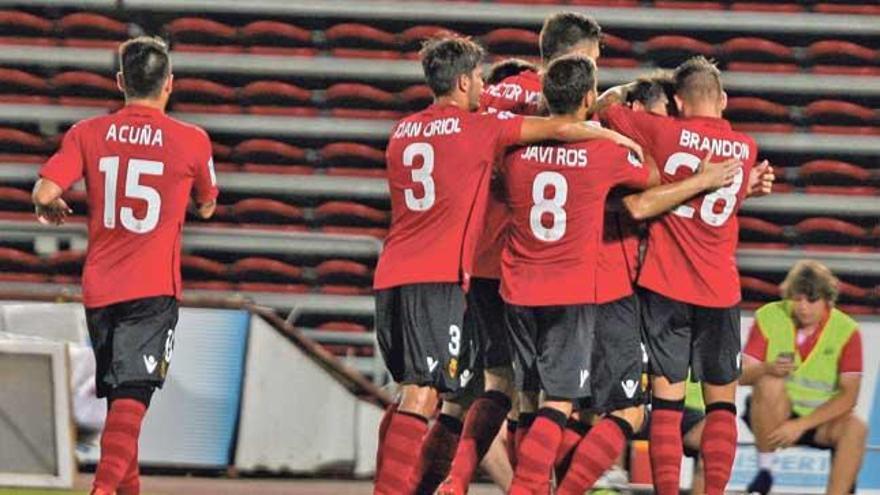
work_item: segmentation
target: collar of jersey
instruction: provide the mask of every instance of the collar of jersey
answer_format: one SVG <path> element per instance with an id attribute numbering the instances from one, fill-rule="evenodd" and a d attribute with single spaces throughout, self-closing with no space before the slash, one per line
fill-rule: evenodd
<path id="1" fill-rule="evenodd" d="M 693 117 L 686 117 L 681 120 L 693 122 L 701 122 L 710 126 L 726 130 L 732 129 L 731 124 L 726 120 L 722 118 L 710 117 L 698 116 Z"/>
<path id="2" fill-rule="evenodd" d="M 134 104 L 128 104 L 123 107 L 120 111 L 125 113 L 144 114 L 155 115 L 162 114 L 163 112 L 155 108 L 142 105 Z"/>

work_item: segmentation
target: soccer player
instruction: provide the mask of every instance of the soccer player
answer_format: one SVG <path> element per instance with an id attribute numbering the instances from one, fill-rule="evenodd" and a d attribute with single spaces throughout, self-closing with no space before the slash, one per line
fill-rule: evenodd
<path id="1" fill-rule="evenodd" d="M 428 42 L 421 53 L 426 81 L 436 97 L 433 106 L 403 119 L 394 127 L 386 152 L 392 208 L 391 228 L 378 262 L 375 277 L 378 341 L 384 360 L 395 381 L 402 384 L 402 399 L 395 410 L 389 410 L 380 444 L 381 459 L 375 487 L 375 493 L 410 493 L 415 488 L 410 479 L 419 480 L 419 453 L 428 420 L 436 408 L 439 392 L 456 392 L 466 371 L 460 366 L 461 352 L 471 339 L 463 325 L 466 291 L 472 269 L 476 242 L 483 223 L 492 166 L 508 146 L 548 140 L 573 141 L 607 137 L 637 148 L 635 144 L 615 132 L 564 119 L 515 116 L 509 113 L 476 113 L 483 84 L 481 74 L 482 47 L 463 38 L 442 38 Z M 426 461 L 434 454 L 426 448 L 421 458 Z M 451 422 L 441 416 L 437 423 L 448 426 Z"/>
<path id="2" fill-rule="evenodd" d="M 172 74 L 167 45 L 157 38 L 141 37 L 124 42 L 119 49 L 120 70 L 116 82 L 125 95 L 125 108 L 115 113 L 82 121 L 67 131 L 59 150 L 42 168 L 32 196 L 40 222 L 60 224 L 70 211 L 60 195 L 80 179 L 85 178 L 90 208 L 88 218 L 89 246 L 83 273 L 83 300 L 97 367 L 96 379 L 97 395 L 108 399 L 108 413 L 101 439 L 101 454 L 91 495 L 137 495 L 140 491 L 137 451 L 141 424 L 155 389 L 162 387 L 171 362 L 181 286 L 180 263 L 181 228 L 192 192 L 200 218 L 209 218 L 214 212 L 218 191 L 212 162 L 210 137 L 200 128 L 170 118 L 164 113 L 172 88 Z"/>
<path id="3" fill-rule="evenodd" d="M 641 189 L 659 183 L 659 175 L 626 149 L 610 141 L 598 140 L 584 143 L 564 144 L 547 143 L 515 150 L 508 154 L 502 168 L 511 215 L 511 224 L 502 256 L 502 297 L 507 304 L 506 317 L 515 348 L 517 389 L 533 396 L 542 391 L 544 396 L 534 422 L 518 450 L 516 471 L 510 493 L 540 493 L 549 490 L 550 474 L 567 420 L 572 411 L 572 402 L 590 395 L 590 375 L 598 284 L 596 277 L 596 259 L 602 235 L 604 202 L 611 188 L 619 184 Z M 581 123 L 596 98 L 596 67 L 591 59 L 581 56 L 566 56 L 553 61 L 544 74 L 543 95 L 553 116 Z M 716 167 L 708 167 L 686 185 L 700 185 L 695 191 L 666 193 L 659 195 L 665 198 L 678 194 L 666 207 L 670 207 L 700 191 L 719 187 L 732 179 L 740 164 L 734 159 Z M 581 474 L 581 465 L 609 462 L 595 475 L 599 475 L 618 457 L 599 448 L 586 448 L 576 453 L 572 469 Z M 625 419 L 612 416 L 594 429 L 599 436 L 607 429 L 609 438 L 618 432 L 620 451 L 632 429 Z M 662 211 L 660 200 L 651 203 Z M 560 493 L 567 488 L 564 481 Z"/>
<path id="4" fill-rule="evenodd" d="M 703 383 L 707 414 L 701 449 L 706 473 L 706 491 L 708 495 L 720 495 L 728 482 L 736 447 L 736 411 L 734 400 L 740 362 L 739 313 L 740 288 L 735 255 L 738 238 L 737 212 L 747 194 L 747 178 L 755 166 L 757 148 L 752 137 L 732 130 L 729 123 L 721 117 L 727 101 L 718 69 L 704 57 L 695 57 L 680 65 L 674 72 L 676 104 L 681 116 L 674 118 L 634 111 L 622 105 L 610 105 L 623 100 L 621 87 L 607 92 L 598 108 L 603 119 L 644 146 L 661 168 L 663 182 L 673 182 L 690 176 L 706 153 L 741 159 L 744 165 L 732 184 L 713 192 L 699 195 L 651 224 L 646 255 L 639 277 L 646 345 L 653 373 L 653 389 L 650 453 L 655 486 L 659 495 L 678 494 L 682 450 L 680 428 L 688 369 L 692 370 L 694 378 Z"/>

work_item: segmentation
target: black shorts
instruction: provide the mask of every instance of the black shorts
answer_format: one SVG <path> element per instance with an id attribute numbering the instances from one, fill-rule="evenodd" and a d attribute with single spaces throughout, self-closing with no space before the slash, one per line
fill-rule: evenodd
<path id="1" fill-rule="evenodd" d="M 560 400 L 582 399 L 590 396 L 591 382 L 590 374 L 597 307 L 590 304 L 580 305 L 532 307 L 508 305 L 506 309 L 506 319 L 515 356 L 514 371 L 518 390 L 529 392 L 544 391 L 548 398 Z"/>
<path id="2" fill-rule="evenodd" d="M 179 309 L 177 300 L 169 295 L 132 300 L 97 308 L 86 309 L 87 324 L 96 360 L 96 388 L 98 397 L 106 397 L 114 389 L 125 384 L 147 385 L 161 388 L 167 375 L 173 353 L 175 328 L 178 320 Z"/>
<path id="3" fill-rule="evenodd" d="M 442 392 L 455 392 L 461 387 L 459 375 L 472 376 L 472 371 L 463 369 L 468 361 L 468 349 L 473 343 L 463 324 L 465 308 L 465 294 L 459 285 L 454 283 L 426 283 L 405 285 L 376 291 L 376 329 L 378 343 L 386 365 L 394 380 L 401 384 L 431 386 Z"/>
<path id="4" fill-rule="evenodd" d="M 636 297 L 630 296 L 597 306 L 596 328 L 592 359 L 591 384 L 592 396 L 588 407 L 594 412 L 602 414 L 643 404 L 645 395 L 641 385 L 641 379 L 643 371 L 643 354 Z"/>
<path id="5" fill-rule="evenodd" d="M 817 434 L 817 427 L 804 432 L 797 440 L 794 445 L 804 446 L 822 450 L 833 450 L 833 447 L 817 443 L 815 438 Z M 745 424 L 752 430 L 751 419 L 751 411 L 752 397 L 750 394 L 746 399 L 745 406 L 746 404 L 745 410 L 742 414 L 742 418 Z M 801 417 L 792 411 L 790 419 L 797 419 Z"/>
<path id="6" fill-rule="evenodd" d="M 740 375 L 740 311 L 738 306 L 727 308 L 710 308 L 677 301 L 643 288 L 639 293 L 642 310 L 643 338 L 648 353 L 651 374 L 666 377 L 672 384 L 686 380 L 690 367 L 694 380 L 714 385 L 724 385 L 736 381 Z"/>
<path id="7" fill-rule="evenodd" d="M 486 369 L 510 366 L 512 361 L 511 345 L 504 319 L 505 304 L 499 293 L 500 281 L 491 279 L 473 278 L 467 296 L 467 307 L 464 317 L 464 326 L 468 334 L 472 336 L 474 347 L 474 358 L 471 368 L 475 371 L 481 371 Z"/>

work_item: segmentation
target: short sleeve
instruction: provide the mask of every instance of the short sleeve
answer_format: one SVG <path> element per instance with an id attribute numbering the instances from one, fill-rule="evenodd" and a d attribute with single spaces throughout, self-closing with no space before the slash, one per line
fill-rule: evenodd
<path id="1" fill-rule="evenodd" d="M 762 362 L 766 361 L 767 355 L 767 341 L 763 333 L 760 329 L 757 322 L 754 322 L 750 330 L 748 339 L 742 354 L 744 354 Z"/>
<path id="2" fill-rule="evenodd" d="M 863 369 L 862 343 L 860 333 L 857 329 L 853 333 L 842 350 L 840 361 L 838 367 L 839 374 L 852 373 L 862 373 Z"/>
<path id="3" fill-rule="evenodd" d="M 654 134 L 654 130 L 663 125 L 663 120 L 668 118 L 645 112 L 636 112 L 625 106 L 620 104 L 616 104 L 609 107 L 602 112 L 601 116 L 606 125 L 616 131 L 634 140 L 641 145 L 645 147 L 651 147 L 651 138 Z"/>
<path id="4" fill-rule="evenodd" d="M 202 204 L 208 203 L 216 199 L 219 193 L 213 159 L 210 139 L 204 131 L 199 131 L 198 149 L 195 150 L 194 197 L 197 203 Z"/>
<path id="5" fill-rule="evenodd" d="M 614 145 L 616 149 L 614 151 L 619 157 L 611 162 L 614 163 L 613 174 L 615 185 L 620 185 L 635 189 L 645 189 L 648 185 L 650 174 L 649 168 L 633 153 L 629 150 L 619 146 Z"/>
<path id="6" fill-rule="evenodd" d="M 65 190 L 83 177 L 84 162 L 82 149 L 80 141 L 81 126 L 73 126 L 66 132 L 59 149 L 41 168 L 39 174 L 43 178 L 52 181 L 60 187 Z"/>

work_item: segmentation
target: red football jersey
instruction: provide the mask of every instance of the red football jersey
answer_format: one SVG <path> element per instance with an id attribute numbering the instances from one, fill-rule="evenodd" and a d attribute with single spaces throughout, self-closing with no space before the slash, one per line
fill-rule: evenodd
<path id="1" fill-rule="evenodd" d="M 597 262 L 598 278 L 601 282 L 598 288 L 597 303 L 601 304 L 611 302 L 633 294 L 633 285 L 636 278 L 639 264 L 639 225 L 624 211 L 609 209 L 606 205 L 603 238 L 599 250 Z"/>
<path id="2" fill-rule="evenodd" d="M 597 302 L 598 288 L 602 282 L 598 278 L 597 258 L 603 231 L 605 201 L 610 190 L 618 184 L 641 189 L 646 188 L 649 178 L 649 170 L 626 149 L 606 140 L 594 140 L 585 143 L 536 145 L 516 149 L 507 155 L 503 168 L 511 212 L 511 225 L 502 257 L 502 296 L 508 303 L 526 306 L 585 304 Z"/>
<path id="3" fill-rule="evenodd" d="M 89 208 L 88 228 L 89 244 L 83 275 L 83 296 L 85 306 L 91 308 L 147 297 L 171 295 L 179 298 L 181 292 L 180 255 L 182 227 L 190 194 L 195 186 L 195 198 L 200 204 L 215 200 L 218 193 L 212 159 L 210 138 L 201 128 L 172 119 L 159 110 L 143 106 L 128 105 L 116 113 L 85 120 L 75 125 L 66 133 L 60 148 L 41 169 L 40 175 L 66 189 L 81 178 L 85 178 Z"/>
<path id="4" fill-rule="evenodd" d="M 648 246 L 638 285 L 676 300 L 707 307 L 731 307 L 741 300 L 740 282 L 735 258 L 739 231 L 736 215 L 747 193 L 747 178 L 757 159 L 757 146 L 750 136 L 733 130 L 727 121 L 719 118 L 671 118 L 644 112 L 635 112 L 620 104 L 607 109 L 604 115 L 613 128 L 635 139 L 657 162 L 663 183 L 678 181 L 692 175 L 709 150 L 713 150 L 715 161 L 733 157 L 743 160 L 744 166 L 736 175 L 732 185 L 693 198 L 650 224 Z"/>
<path id="5" fill-rule="evenodd" d="M 481 109 L 488 112 L 499 112 L 506 111 L 522 115 L 538 115 L 540 111 L 540 101 L 542 89 L 540 77 L 535 71 L 525 71 L 519 74 L 511 76 L 496 84 L 485 87 L 480 99 Z M 504 246 L 509 216 L 508 206 L 492 193 L 488 202 L 484 227 L 477 243 L 473 271 L 475 277 L 494 279 L 501 279 L 501 253 Z"/>
<path id="6" fill-rule="evenodd" d="M 374 288 L 381 289 L 407 284 L 435 282 L 468 282 L 473 265 L 475 245 L 482 226 L 489 194 L 489 181 L 493 164 L 506 148 L 518 142 L 523 119 L 506 112 L 492 114 L 468 112 L 455 105 L 435 105 L 401 120 L 394 128 L 386 150 L 386 163 L 391 196 L 392 214 L 391 226 L 378 262 L 374 279 Z"/>

